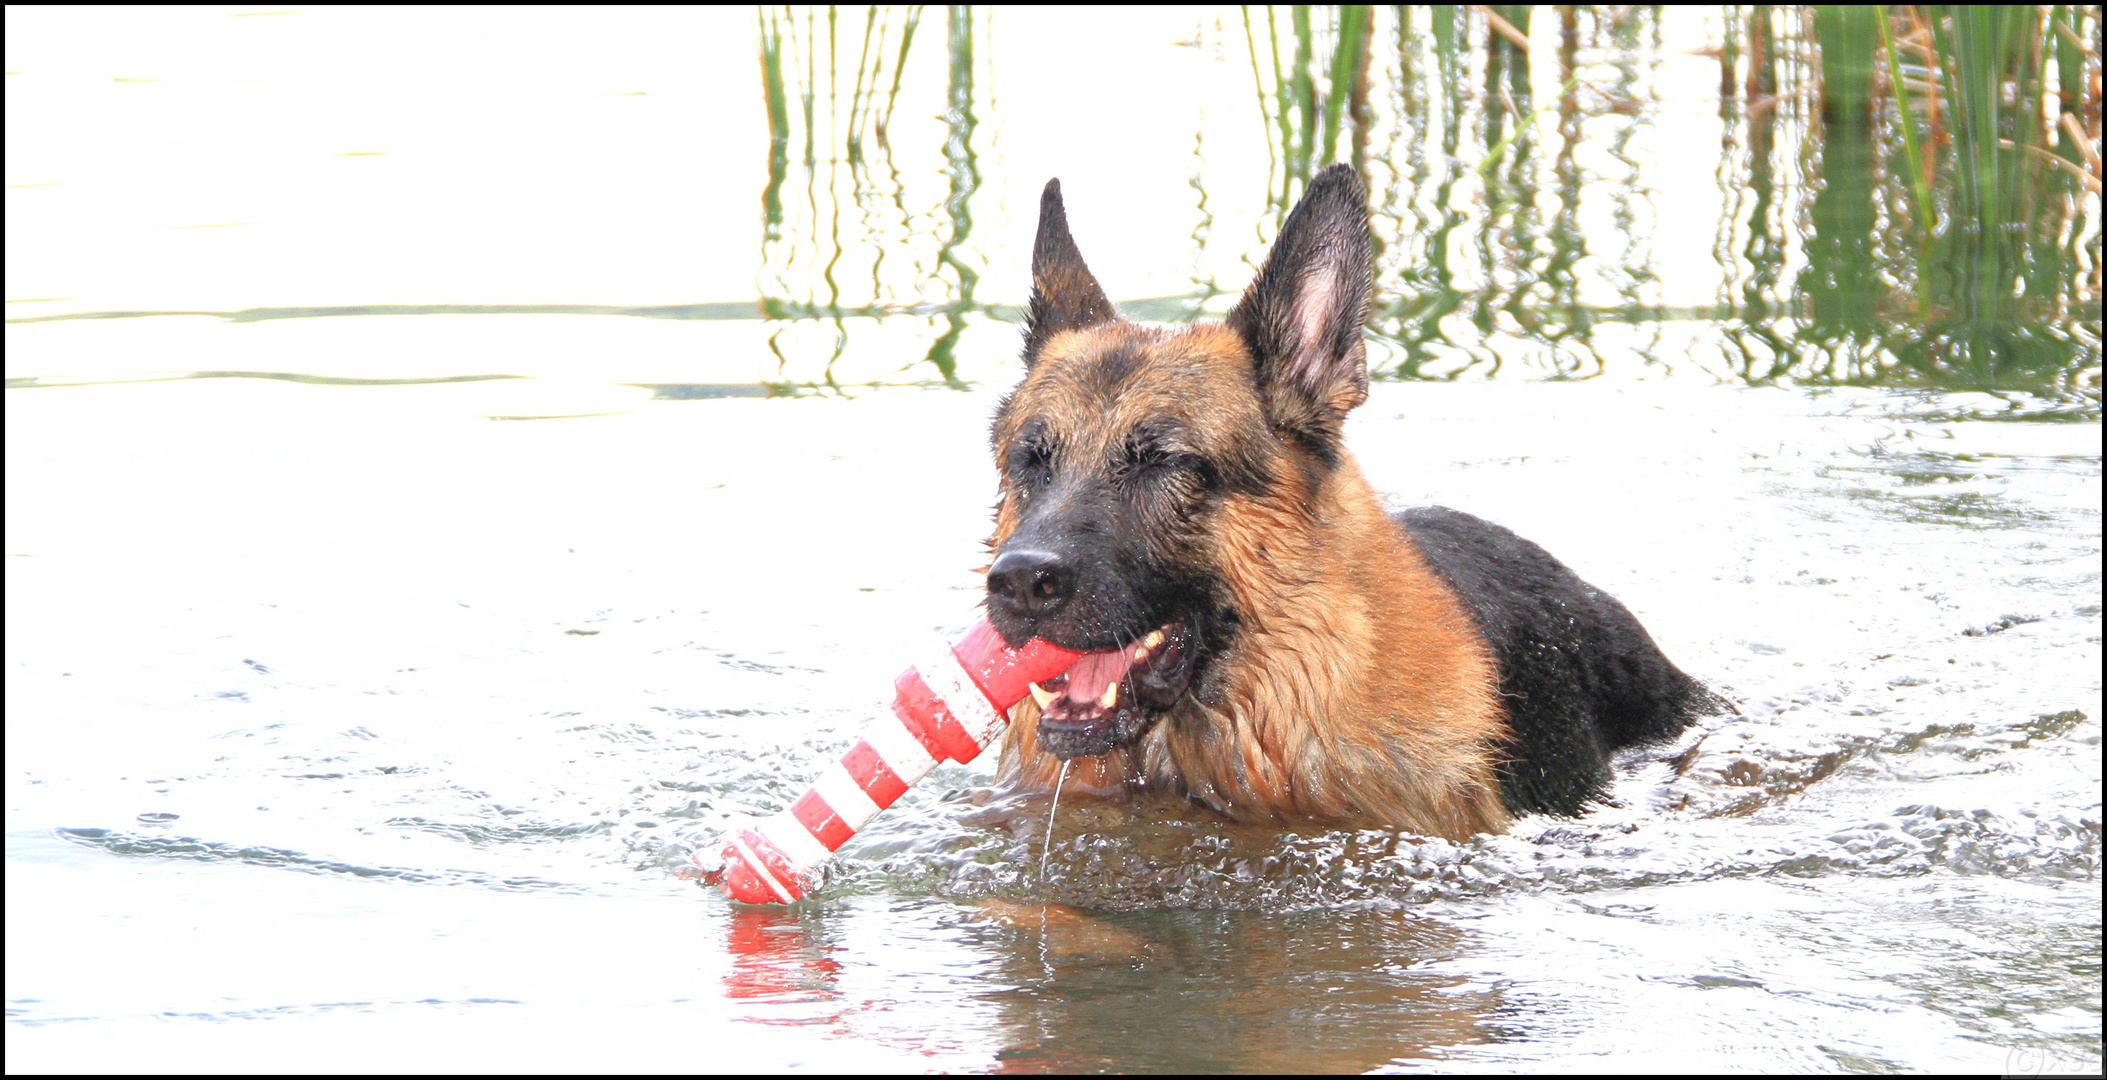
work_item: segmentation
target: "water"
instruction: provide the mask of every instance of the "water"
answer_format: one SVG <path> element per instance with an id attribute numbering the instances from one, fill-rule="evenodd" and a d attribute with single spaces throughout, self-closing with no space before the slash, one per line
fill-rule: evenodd
<path id="1" fill-rule="evenodd" d="M 538 15 L 435 14 L 409 45 L 394 26 L 343 14 L 238 19 L 172 13 L 94 34 L 10 12 L 10 312 L 251 312 L 10 322 L 7 355 L 7 1064 L 9 1069 L 2097 1070 L 2100 1054 L 2101 433 L 2095 343 L 2038 368 L 1965 365 L 1868 377 L 1865 357 L 1901 358 L 1905 319 L 1839 356 L 1774 316 L 1671 309 L 1667 289 L 1778 297 L 1801 275 L 1711 253 L 1760 242 L 1673 226 L 1708 194 L 1632 148 L 1671 132 L 1682 82 L 1630 126 L 1630 154 L 1659 220 L 1652 256 L 1577 262 L 1606 280 L 1652 266 L 1655 313 L 1558 337 L 1512 313 L 1588 305 L 1535 296 L 1528 272 L 1433 319 L 1420 376 L 1379 382 L 1348 426 L 1375 486 L 1398 505 L 1450 504 L 1516 528 L 1624 600 L 1680 664 L 1740 706 L 1674 746 L 1632 756 L 1611 807 L 1471 842 L 1236 826 L 1180 807 L 988 792 L 989 762 L 939 769 L 844 849 L 819 903 L 738 911 L 679 874 L 733 814 L 771 811 L 800 790 L 881 706 L 914 642 L 970 616 L 993 479 L 985 422 L 1015 371 L 1010 324 L 1038 181 L 1055 170 L 1088 254 L 1117 293 L 1180 317 L 1208 260 L 1231 289 L 1269 214 L 1261 116 L 1225 90 L 1104 133 L 1141 163 L 1063 150 L 1062 108 L 1000 12 L 973 54 L 977 126 L 948 158 L 943 18 L 924 14 L 903 85 L 895 162 L 911 224 L 937 222 L 973 147 L 975 232 L 942 256 L 904 225 L 894 267 L 923 267 L 855 304 L 943 301 L 929 311 L 723 319 L 711 305 L 813 287 L 822 214 L 770 234 L 752 199 L 769 181 L 766 155 L 719 178 L 671 120 L 703 116 L 733 146 L 768 146 L 749 13 L 694 16 L 685 36 Z M 1173 67 L 1167 80 L 1233 77 L 1241 37 L 1139 17 L 1109 48 Z M 944 382 L 931 354 L 958 319 L 948 376 L 973 387 L 727 399 L 760 385 Z M 1618 238 L 1617 193 L 1631 175 L 1582 159 L 1588 246 Z M 670 318 L 471 312 L 464 305 L 690 307 Z M 1719 360 L 1722 341 L 1780 343 L 1788 371 L 1768 378 Z M 563 152 L 496 183 L 537 117 Z M 449 313 L 290 318 L 267 309 L 388 305 Z M 738 193 L 732 210 L 698 200 L 648 165 Z M 488 180 L 495 205 L 430 196 Z M 1198 187 L 1173 165 L 1207 135 Z M 725 64 L 697 64 L 695 41 L 730 41 Z M 1206 192 L 1211 242 L 1181 217 Z M 165 379 L 168 372 L 252 371 L 283 377 Z"/>
<path id="2" fill-rule="evenodd" d="M 263 1067 L 296 1047 L 370 1031 L 422 1065 L 846 1066 L 1371 1068 L 1393 1062 L 2002 1069 L 2010 1051 L 2097 1052 L 2100 689 L 2097 426 L 2000 419 L 2012 403 L 1982 395 L 1844 390 L 1814 393 L 1647 384 L 1379 385 L 1349 435 L 1383 491 L 1468 507 L 1534 535 L 1633 606 L 1677 659 L 1743 703 L 1672 764 L 1657 755 L 1629 767 L 1615 807 L 1576 821 L 1526 819 L 1511 836 L 1460 845 L 1375 833 L 1272 833 L 1165 808 L 1064 800 L 1044 881 L 1037 869 L 1046 800 L 987 800 L 984 766 L 940 770 L 845 849 L 824 903 L 796 913 L 736 912 L 674 871 L 731 814 L 781 806 L 879 705 L 904 646 L 967 611 L 988 483 L 978 446 L 991 395 L 912 392 L 853 401 L 662 402 L 613 418 L 502 425 L 428 408 L 417 388 L 352 391 L 228 381 L 85 389 L 9 405 L 9 1052 L 17 1065 Z"/>

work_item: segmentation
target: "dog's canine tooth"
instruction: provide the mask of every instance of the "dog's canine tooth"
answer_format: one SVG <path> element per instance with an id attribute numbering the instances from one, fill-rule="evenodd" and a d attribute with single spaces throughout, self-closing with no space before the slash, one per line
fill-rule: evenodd
<path id="1" fill-rule="evenodd" d="M 1143 645 L 1151 650 L 1163 643 L 1166 639 L 1166 632 L 1160 628 L 1149 633 L 1143 640 Z"/>
<path id="2" fill-rule="evenodd" d="M 1116 681 L 1108 685 L 1103 695 L 1098 703 L 1104 708 L 1110 709 L 1116 704 L 1120 684 Z"/>
<path id="3" fill-rule="evenodd" d="M 1027 685 L 1032 696 L 1042 711 L 1046 709 L 1057 697 L 1055 693 L 1045 689 L 1037 683 L 1031 683 Z"/>

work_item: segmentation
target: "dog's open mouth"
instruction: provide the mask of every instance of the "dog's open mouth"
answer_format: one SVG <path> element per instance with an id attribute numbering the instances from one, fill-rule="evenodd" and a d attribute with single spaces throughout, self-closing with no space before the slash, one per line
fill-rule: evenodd
<path id="1" fill-rule="evenodd" d="M 1063 673 L 1030 688 L 1041 710 L 1037 732 L 1040 745 L 1061 759 L 1101 754 L 1135 740 L 1157 715 L 1174 705 L 1190 681 L 1193 655 L 1191 633 L 1185 620 L 1175 620 L 1122 647 L 1083 654 Z"/>

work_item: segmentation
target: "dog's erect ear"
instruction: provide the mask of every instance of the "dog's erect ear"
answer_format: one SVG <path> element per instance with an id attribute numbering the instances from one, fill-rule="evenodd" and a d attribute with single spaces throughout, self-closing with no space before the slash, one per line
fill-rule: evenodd
<path id="1" fill-rule="evenodd" d="M 1240 335 L 1256 359 L 1259 387 L 1270 421 L 1323 449 L 1335 445 L 1345 414 L 1366 399 L 1368 378 L 1362 331 L 1368 315 L 1373 257 L 1364 185 L 1350 166 L 1338 163 L 1315 176 L 1286 221 L 1263 268 L 1230 315 L 1227 324 Z"/>
<path id="2" fill-rule="evenodd" d="M 1048 340 L 1062 331 L 1081 329 L 1116 320 L 1117 313 L 1084 262 L 1068 228 L 1058 179 L 1050 180 L 1042 194 L 1039 225 L 1033 252 L 1031 297 L 1027 314 L 1025 360 L 1028 366 L 1035 363 Z"/>

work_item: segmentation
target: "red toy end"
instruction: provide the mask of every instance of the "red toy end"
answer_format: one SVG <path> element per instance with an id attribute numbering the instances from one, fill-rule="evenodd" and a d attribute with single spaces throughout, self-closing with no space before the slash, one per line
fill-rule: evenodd
<path id="1" fill-rule="evenodd" d="M 804 895 L 800 878 L 775 845 L 757 830 L 749 828 L 737 830 L 726 844 L 722 854 L 722 876 L 718 883 L 730 898 L 741 903 L 758 904 L 790 903 Z"/>
<path id="2" fill-rule="evenodd" d="M 1013 650 L 1006 646 L 989 621 L 983 618 L 951 645 L 954 655 L 997 711 L 1007 709 L 1026 696 L 1028 684 L 1050 678 L 1065 671 L 1082 653 L 1061 648 L 1040 638 L 1034 638 L 1021 648 Z"/>

